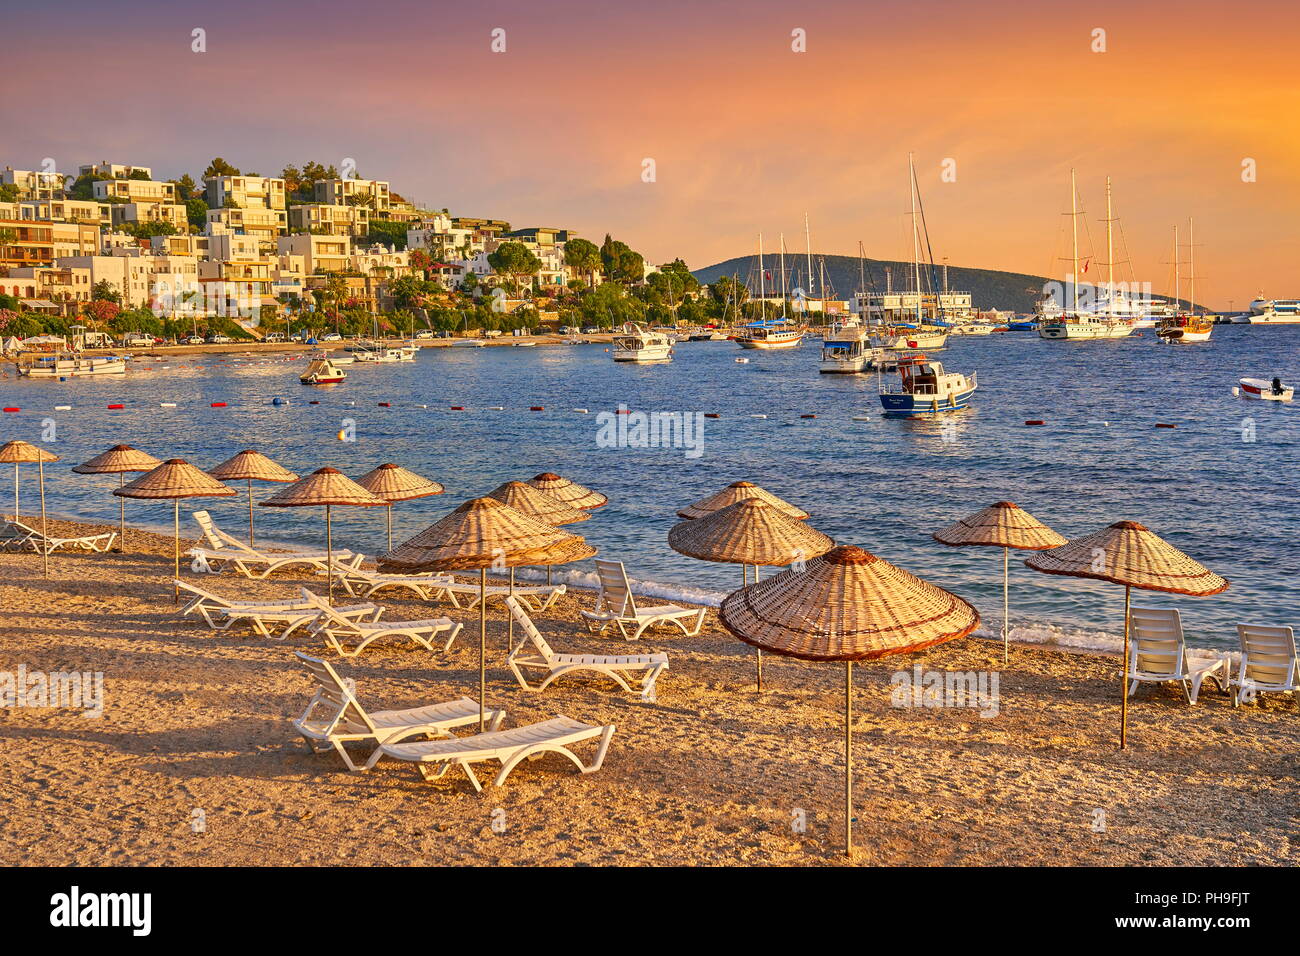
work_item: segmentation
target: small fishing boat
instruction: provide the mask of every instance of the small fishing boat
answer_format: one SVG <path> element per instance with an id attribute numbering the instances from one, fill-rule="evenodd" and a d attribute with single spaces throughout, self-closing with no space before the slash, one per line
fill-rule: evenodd
<path id="1" fill-rule="evenodd" d="M 747 349 L 773 350 L 798 347 L 806 333 L 805 329 L 786 320 L 760 321 L 741 326 L 733 340 L 742 348 Z"/>
<path id="2" fill-rule="evenodd" d="M 19 352 L 16 362 L 18 375 L 36 378 L 58 378 L 105 374 L 124 374 L 126 370 L 126 358 L 117 356 L 91 357 L 68 351 L 51 352 Z"/>
<path id="3" fill-rule="evenodd" d="M 990 323 L 975 321 L 974 322 L 962 323 L 953 325 L 950 330 L 950 334 L 963 335 L 975 335 L 979 336 L 990 335 L 999 328 Z"/>
<path id="4" fill-rule="evenodd" d="M 1283 402 L 1292 402 L 1295 387 L 1284 385 L 1278 377 L 1274 377 L 1271 382 L 1257 378 L 1243 378 L 1239 380 L 1239 386 L 1233 389 L 1233 394 L 1246 399 Z"/>
<path id="5" fill-rule="evenodd" d="M 661 332 L 645 330 L 635 323 L 627 323 L 622 328 L 622 334 L 616 335 L 612 340 L 612 358 L 617 362 L 651 363 L 671 361 L 673 353 L 673 341 L 671 337 Z"/>
<path id="6" fill-rule="evenodd" d="M 929 359 L 922 353 L 899 358 L 897 369 L 900 377 L 899 385 L 886 387 L 882 383 L 880 398 L 887 415 L 910 415 L 957 411 L 969 407 L 970 398 L 977 387 L 977 374 L 946 373 L 941 363 Z"/>
<path id="7" fill-rule="evenodd" d="M 469 339 L 460 339 L 453 342 L 451 347 L 456 348 L 481 348 L 486 347 L 487 343 L 484 339 L 471 338 Z"/>
<path id="8" fill-rule="evenodd" d="M 879 332 L 871 336 L 870 341 L 873 348 L 902 351 L 921 349 L 937 350 L 944 347 L 949 333 L 943 330 L 930 330 L 919 328 L 886 327 Z"/>
<path id="9" fill-rule="evenodd" d="M 1160 320 L 1156 327 L 1156 335 L 1163 341 L 1169 344 L 1185 344 L 1209 341 L 1214 325 L 1214 315 L 1179 314 L 1174 316 Z"/>
<path id="10" fill-rule="evenodd" d="M 325 385 L 342 383 L 346 378 L 346 373 L 326 355 L 314 354 L 311 358 L 308 366 L 300 376 L 300 382 L 305 385 Z"/>
<path id="11" fill-rule="evenodd" d="M 872 350 L 867 345 L 867 339 L 864 331 L 861 327 L 847 328 L 832 327 L 827 333 L 823 343 L 819 372 L 823 374 L 856 374 L 867 370 Z"/>

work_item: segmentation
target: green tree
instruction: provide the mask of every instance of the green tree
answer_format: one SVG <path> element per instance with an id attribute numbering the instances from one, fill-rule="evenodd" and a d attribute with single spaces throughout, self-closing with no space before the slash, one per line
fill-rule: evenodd
<path id="1" fill-rule="evenodd" d="M 202 178 L 205 182 L 209 182 L 221 176 L 237 176 L 241 175 L 240 170 L 227 162 L 222 157 L 216 157 L 211 161 L 202 174 Z"/>
<path id="2" fill-rule="evenodd" d="M 113 284 L 107 280 L 100 280 L 92 285 L 92 300 L 101 300 L 110 302 L 121 305 L 121 294 Z"/>
<path id="3" fill-rule="evenodd" d="M 188 223 L 196 230 L 202 231 L 206 224 L 206 215 L 209 208 L 207 202 L 202 198 L 195 197 L 187 200 L 185 204 Z"/>
<path id="4" fill-rule="evenodd" d="M 521 288 L 520 277 L 536 275 L 541 267 L 541 261 L 520 242 L 504 242 L 492 253 L 488 254 L 488 263 L 498 275 L 510 275 L 517 290 Z"/>
<path id="5" fill-rule="evenodd" d="M 0 184 L 0 202 L 10 203 L 19 201 L 20 193 L 19 187 L 15 184 Z"/>
<path id="6" fill-rule="evenodd" d="M 188 174 L 184 174 L 180 178 L 169 181 L 176 186 L 177 199 L 183 202 L 187 202 L 193 198 L 197 190 L 197 185 L 192 177 Z"/>
<path id="7" fill-rule="evenodd" d="M 600 249 L 593 243 L 585 239 L 575 238 L 568 241 L 565 245 L 564 259 L 567 266 L 576 272 L 588 276 L 588 286 L 594 287 L 594 280 L 595 272 L 601 267 L 602 261 Z"/>

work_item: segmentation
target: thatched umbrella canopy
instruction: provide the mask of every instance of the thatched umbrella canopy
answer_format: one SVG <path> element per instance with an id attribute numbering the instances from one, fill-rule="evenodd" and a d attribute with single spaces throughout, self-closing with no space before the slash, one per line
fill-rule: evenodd
<path id="1" fill-rule="evenodd" d="M 964 518 L 947 528 L 932 535 L 935 540 L 950 546 L 1001 546 L 1004 551 L 1004 615 L 1003 619 L 1004 663 L 1009 659 L 1009 549 L 1030 550 L 1044 550 L 1054 548 L 1066 543 L 1066 539 L 1012 502 L 1001 501 Z"/>
<path id="2" fill-rule="evenodd" d="M 1024 561 L 1028 567 L 1049 574 L 1096 579 L 1125 585 L 1124 653 L 1121 680 L 1121 712 L 1120 749 L 1126 748 L 1127 724 L 1127 682 L 1130 662 L 1129 621 L 1132 588 L 1194 596 L 1208 596 L 1220 593 L 1229 587 L 1228 580 L 1211 571 L 1136 521 L 1118 521 L 1097 532 L 1070 541 L 1060 547 L 1032 555 Z"/>
<path id="3" fill-rule="evenodd" d="M 387 514 L 387 550 L 392 551 L 392 503 L 442 494 L 446 490 L 440 483 L 420 476 L 394 463 L 384 463 L 358 479 L 357 484 L 388 502 Z"/>
<path id="4" fill-rule="evenodd" d="M 725 628 L 742 641 L 778 654 L 810 661 L 845 661 L 845 854 L 852 855 L 852 663 L 856 660 L 873 660 L 890 655 L 917 651 L 968 635 L 979 625 L 979 613 L 965 601 L 855 546 L 839 546 L 812 560 L 804 571 L 788 570 L 732 593 L 722 602 L 718 617 Z"/>
<path id="5" fill-rule="evenodd" d="M 327 542 L 327 559 L 328 601 L 332 604 L 333 584 L 332 534 L 331 507 L 336 506 L 384 506 L 387 502 L 351 480 L 334 468 L 324 467 L 296 481 L 269 498 L 259 502 L 259 506 L 278 507 L 325 507 Z"/>
<path id="6" fill-rule="evenodd" d="M 246 480 L 248 492 L 249 541 L 250 547 L 255 544 L 254 531 L 254 516 L 252 486 L 253 480 L 286 484 L 296 481 L 299 476 L 283 467 L 262 453 L 252 449 L 246 449 L 207 472 L 212 476 L 222 481 Z"/>
<path id="7" fill-rule="evenodd" d="M 381 569 L 405 572 L 430 572 L 478 569 L 480 573 L 480 727 L 482 731 L 486 692 L 486 573 L 488 568 L 499 570 L 523 566 L 567 563 L 593 556 L 597 552 L 579 536 L 569 534 L 529 516 L 491 497 L 482 497 L 469 500 L 386 555 L 380 565 Z"/>
<path id="8" fill-rule="evenodd" d="M 789 516 L 801 520 L 809 518 L 809 514 L 749 481 L 736 481 L 725 488 L 690 505 L 677 512 L 678 516 L 684 519 L 697 519 L 745 499 L 756 498 L 774 506 Z"/>
<path id="9" fill-rule="evenodd" d="M 184 498 L 201 497 L 224 497 L 236 495 L 234 491 L 183 459 L 176 458 L 165 461 L 151 471 L 114 490 L 113 494 L 120 497 L 147 500 L 172 500 L 174 505 L 174 578 L 179 580 L 179 501 Z M 179 601 L 179 587 L 174 583 L 174 603 Z"/>
<path id="10" fill-rule="evenodd" d="M 161 460 L 128 444 L 119 444 L 79 465 L 73 466 L 72 471 L 78 474 L 118 474 L 120 487 L 124 486 L 126 473 L 148 472 L 162 464 Z M 120 497 L 120 510 L 119 550 L 125 552 L 126 537 L 125 520 L 125 497 Z"/>
<path id="11" fill-rule="evenodd" d="M 15 484 L 14 519 L 20 519 L 19 508 L 19 464 L 24 463 L 37 463 L 38 469 L 41 509 L 41 532 L 43 539 L 47 533 L 47 523 L 43 476 L 43 464 L 60 460 L 59 456 L 22 440 L 12 440 L 0 447 L 0 463 L 14 464 Z M 43 540 L 41 549 L 42 553 L 43 574 L 48 576 L 48 546 Z"/>
<path id="12" fill-rule="evenodd" d="M 745 565 L 754 565 L 757 582 L 757 566 L 783 566 L 804 561 L 822 554 L 835 546 L 832 539 L 761 498 L 746 498 L 697 519 L 683 521 L 670 528 L 667 542 L 675 551 L 700 560 L 742 564 L 742 573 Z M 762 690 L 762 651 L 758 648 L 756 662 L 756 687 Z"/>
<path id="13" fill-rule="evenodd" d="M 587 488 L 559 475 L 550 472 L 540 474 L 529 480 L 527 484 L 554 497 L 571 506 L 583 510 L 594 510 L 605 506 L 608 502 L 607 496 Z"/>

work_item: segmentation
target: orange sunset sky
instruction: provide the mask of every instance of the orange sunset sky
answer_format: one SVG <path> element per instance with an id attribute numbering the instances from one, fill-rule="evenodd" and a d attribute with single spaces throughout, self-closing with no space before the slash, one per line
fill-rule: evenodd
<path id="1" fill-rule="evenodd" d="M 1110 175 L 1136 278 L 1169 289 L 1172 226 L 1196 217 L 1197 299 L 1219 308 L 1243 308 L 1255 295 L 1299 296 L 1300 206 L 1300 6 L 1293 2 L 1175 3 L 744 2 L 285 3 L 236 1 L 219 4 L 53 2 L 9 11 L 0 118 L 0 164 L 33 169 L 50 156 L 64 172 L 95 160 L 152 165 L 159 178 L 198 173 L 218 154 L 246 171 L 275 174 L 287 163 L 356 161 L 359 175 L 390 180 L 395 190 L 430 206 L 527 225 L 567 226 L 597 240 L 610 231 L 656 262 L 682 255 L 693 268 L 754 251 L 758 231 L 802 251 L 805 210 L 817 252 L 854 255 L 860 238 L 873 258 L 908 256 L 906 163 L 914 151 L 936 257 L 956 265 L 1060 274 L 1070 166 L 1076 167 L 1097 256 L 1104 259 L 1103 178 Z M 206 29 L 207 52 L 191 52 L 192 29 Z M 506 53 L 491 52 L 491 30 L 505 29 Z M 940 182 L 941 162 L 956 160 L 956 183 Z M 1106 30 L 1106 53 L 1091 52 L 1095 28 Z M 806 30 L 806 53 L 791 51 L 794 29 Z M 1242 161 L 1257 163 L 1257 182 L 1242 182 Z M 645 157 L 656 161 L 656 182 L 640 178 Z"/>

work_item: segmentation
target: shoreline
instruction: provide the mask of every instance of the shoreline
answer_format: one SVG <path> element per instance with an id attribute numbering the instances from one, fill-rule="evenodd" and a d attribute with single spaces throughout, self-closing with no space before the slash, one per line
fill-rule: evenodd
<path id="1" fill-rule="evenodd" d="M 345 339 L 340 342 L 324 342 L 313 345 L 281 342 L 241 341 L 224 344 L 182 345 L 163 345 L 138 348 L 84 349 L 81 354 L 94 357 L 127 354 L 136 359 L 160 356 L 300 353 L 307 353 L 318 350 L 340 351 L 355 343 L 356 339 Z M 583 344 L 609 344 L 612 340 L 614 332 L 574 336 L 548 333 L 543 335 L 517 336 L 504 335 L 494 338 L 481 338 L 484 347 L 512 347 L 522 341 L 537 347 L 566 345 L 568 339 L 581 339 Z M 453 338 L 412 340 L 398 337 L 385 340 L 385 343 L 413 344 L 422 349 L 452 348 L 456 342 L 476 338 L 472 336 L 459 336 Z"/>

